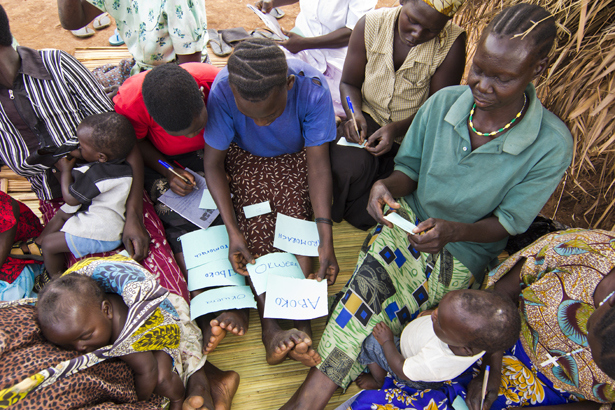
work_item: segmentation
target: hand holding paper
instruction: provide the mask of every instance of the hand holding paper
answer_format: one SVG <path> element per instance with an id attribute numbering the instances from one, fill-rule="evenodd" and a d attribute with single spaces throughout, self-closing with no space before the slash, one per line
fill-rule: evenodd
<path id="1" fill-rule="evenodd" d="M 244 276 L 248 276 L 247 264 L 251 263 L 255 264 L 255 259 L 249 250 L 244 236 L 240 233 L 232 233 L 229 238 L 230 242 L 229 247 L 229 257 L 234 270 Z"/>

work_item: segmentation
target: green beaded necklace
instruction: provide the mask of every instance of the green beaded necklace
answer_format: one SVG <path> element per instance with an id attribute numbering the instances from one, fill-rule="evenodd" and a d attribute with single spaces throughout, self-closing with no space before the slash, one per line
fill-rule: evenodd
<path id="1" fill-rule="evenodd" d="M 527 98 L 524 92 L 524 103 L 522 108 L 520 112 L 507 124 L 503 127 L 496 131 L 489 133 L 484 133 L 477 131 L 473 124 L 473 115 L 476 107 L 476 103 L 474 103 L 470 112 L 469 119 L 469 125 L 473 132 L 480 136 L 493 136 L 511 127 L 514 122 L 521 116 L 525 108 L 527 102 Z"/>

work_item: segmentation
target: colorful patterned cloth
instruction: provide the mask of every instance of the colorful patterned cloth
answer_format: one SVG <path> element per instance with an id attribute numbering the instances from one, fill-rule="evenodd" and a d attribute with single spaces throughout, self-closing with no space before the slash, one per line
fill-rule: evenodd
<path id="1" fill-rule="evenodd" d="M 355 401 L 351 404 L 350 409 L 355 410 L 370 410 L 374 409 L 393 410 L 411 409 L 418 410 L 452 410 L 452 404 L 458 395 L 465 400 L 467 392 L 467 386 L 477 372 L 477 367 L 471 367 L 453 380 L 443 383 L 442 386 L 436 389 L 417 389 L 387 376 L 382 389 L 378 390 L 364 390 L 357 396 Z"/>
<path id="2" fill-rule="evenodd" d="M 0 403 L 6 395 L 12 398 L 11 403 L 18 401 L 32 391 L 44 388 L 63 378 L 91 367 L 109 358 L 120 357 L 131 353 L 162 350 L 172 357 L 175 369 L 185 382 L 190 375 L 204 364 L 205 360 L 197 347 L 196 355 L 201 357 L 191 362 L 196 368 L 183 368 L 182 350 L 190 355 L 190 348 L 180 349 L 180 340 L 189 339 L 194 345 L 194 338 L 185 332 L 189 330 L 199 335 L 198 329 L 192 324 L 190 329 L 183 326 L 179 315 L 168 298 L 169 292 L 158 284 L 155 278 L 141 266 L 129 258 L 119 255 L 104 258 L 90 258 L 77 263 L 64 273 L 76 273 L 89 276 L 96 280 L 107 293 L 116 293 L 121 295 L 128 308 L 128 312 L 125 325 L 114 344 L 103 347 L 93 352 L 65 361 L 41 371 L 0 392 Z M 185 302 L 178 296 L 175 301 Z"/>
<path id="3" fill-rule="evenodd" d="M 20 214 L 18 220 L 16 220 L 13 211 L 11 197 L 0 190 L 0 233 L 5 232 L 17 225 L 14 241 L 24 241 L 28 239 L 37 237 L 43 229 L 39 220 L 26 205 L 18 201 Z M 24 267 L 29 264 L 41 264 L 42 262 L 26 259 L 21 259 L 13 258 L 8 256 L 0 268 L 0 280 L 7 282 L 9 284 L 13 283 L 21 273 Z"/>
<path id="4" fill-rule="evenodd" d="M 521 260 L 525 259 L 520 275 L 521 287 L 520 310 L 522 321 L 521 338 L 514 352 L 505 356 L 500 395 L 492 410 L 513 406 L 546 405 L 582 400 L 589 400 L 601 403 L 615 403 L 615 382 L 597 367 L 588 348 L 586 326 L 588 318 L 595 310 L 593 295 L 598 284 L 615 266 L 615 233 L 597 230 L 592 231 L 574 229 L 547 235 L 508 259 L 498 267 L 489 273 L 487 287 L 491 287 Z M 540 365 L 553 357 L 559 357 L 556 366 L 552 363 Z M 580 348 L 586 348 L 575 354 L 564 356 Z"/>
<path id="5" fill-rule="evenodd" d="M 437 11 L 449 17 L 452 17 L 460 7 L 464 4 L 465 0 L 422 0 Z"/>
<path id="6" fill-rule="evenodd" d="M 397 227 L 391 229 L 383 225 L 378 225 L 367 237 L 361 249 L 355 272 L 343 290 L 343 294 L 332 309 L 332 315 L 326 327 L 317 350 L 323 359 L 318 368 L 338 385 L 344 388 L 357 377 L 364 368 L 357 360 L 364 339 L 370 334 L 377 323 L 382 322 L 388 325 L 396 336 L 400 335 L 406 324 L 417 316 L 419 312 L 429 309 L 438 304 L 442 297 L 451 290 L 468 288 L 471 282 L 472 275 L 466 267 L 445 250 L 435 255 L 418 252 L 409 243 L 406 232 Z M 416 223 L 416 217 L 404 200 L 400 198 L 401 209 L 398 214 Z"/>

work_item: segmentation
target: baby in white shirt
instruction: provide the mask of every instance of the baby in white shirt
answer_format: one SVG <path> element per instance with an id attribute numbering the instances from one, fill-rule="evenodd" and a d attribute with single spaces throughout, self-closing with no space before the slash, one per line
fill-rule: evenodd
<path id="1" fill-rule="evenodd" d="M 358 386 L 364 389 L 381 389 L 388 371 L 395 379 L 404 382 L 441 382 L 453 379 L 461 374 L 487 352 L 505 351 L 517 341 L 520 331 L 520 317 L 517 308 L 510 299 L 493 292 L 466 289 L 448 292 L 442 299 L 438 307 L 432 311 L 426 311 L 404 328 L 400 338 L 395 337 L 389 327 L 383 322 L 378 323 L 369 337 L 365 340 L 358 360 L 362 364 L 368 366 L 370 373 L 363 373 L 356 380 Z"/>

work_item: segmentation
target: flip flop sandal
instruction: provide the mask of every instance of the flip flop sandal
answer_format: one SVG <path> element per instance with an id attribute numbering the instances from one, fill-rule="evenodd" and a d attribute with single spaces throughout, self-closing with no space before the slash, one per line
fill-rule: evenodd
<path id="1" fill-rule="evenodd" d="M 93 20 L 93 28 L 96 30 L 100 30 L 110 26 L 111 25 L 111 21 L 110 17 L 107 13 L 103 13 L 103 14 L 97 17 Z"/>
<path id="2" fill-rule="evenodd" d="M 41 247 L 35 242 L 35 238 L 31 238 L 27 240 L 15 242 L 12 246 L 9 256 L 18 259 L 27 259 L 41 261 L 43 260 L 42 251 Z M 26 245 L 27 250 L 23 249 L 22 245 Z"/>
<path id="3" fill-rule="evenodd" d="M 109 38 L 109 41 L 110 45 L 115 46 L 120 46 L 125 44 L 124 40 L 123 40 L 119 34 L 119 32 L 116 28 L 114 34 L 114 35 Z"/>
<path id="4" fill-rule="evenodd" d="M 52 280 L 47 270 L 43 268 L 43 272 L 35 278 L 34 283 L 33 290 L 35 293 L 39 293 L 43 288 L 46 284 L 47 284 Z"/>
<path id="5" fill-rule="evenodd" d="M 71 32 L 75 37 L 82 38 L 87 38 L 93 36 L 96 32 L 91 28 L 88 25 L 77 30 L 71 30 Z"/>
<path id="6" fill-rule="evenodd" d="M 216 29 L 208 29 L 208 33 L 209 39 L 207 43 L 211 48 L 213 52 L 216 56 L 223 57 L 230 55 L 232 51 L 232 47 L 224 41 Z"/>
<path id="7" fill-rule="evenodd" d="M 270 39 L 276 41 L 282 41 L 283 39 L 279 37 L 279 36 L 272 32 L 264 29 L 258 29 L 258 28 L 249 33 L 254 38 L 265 38 Z"/>
<path id="8" fill-rule="evenodd" d="M 280 19 L 285 16 L 285 12 L 280 9 L 276 7 L 271 10 L 269 14 L 273 16 L 277 19 Z"/>

